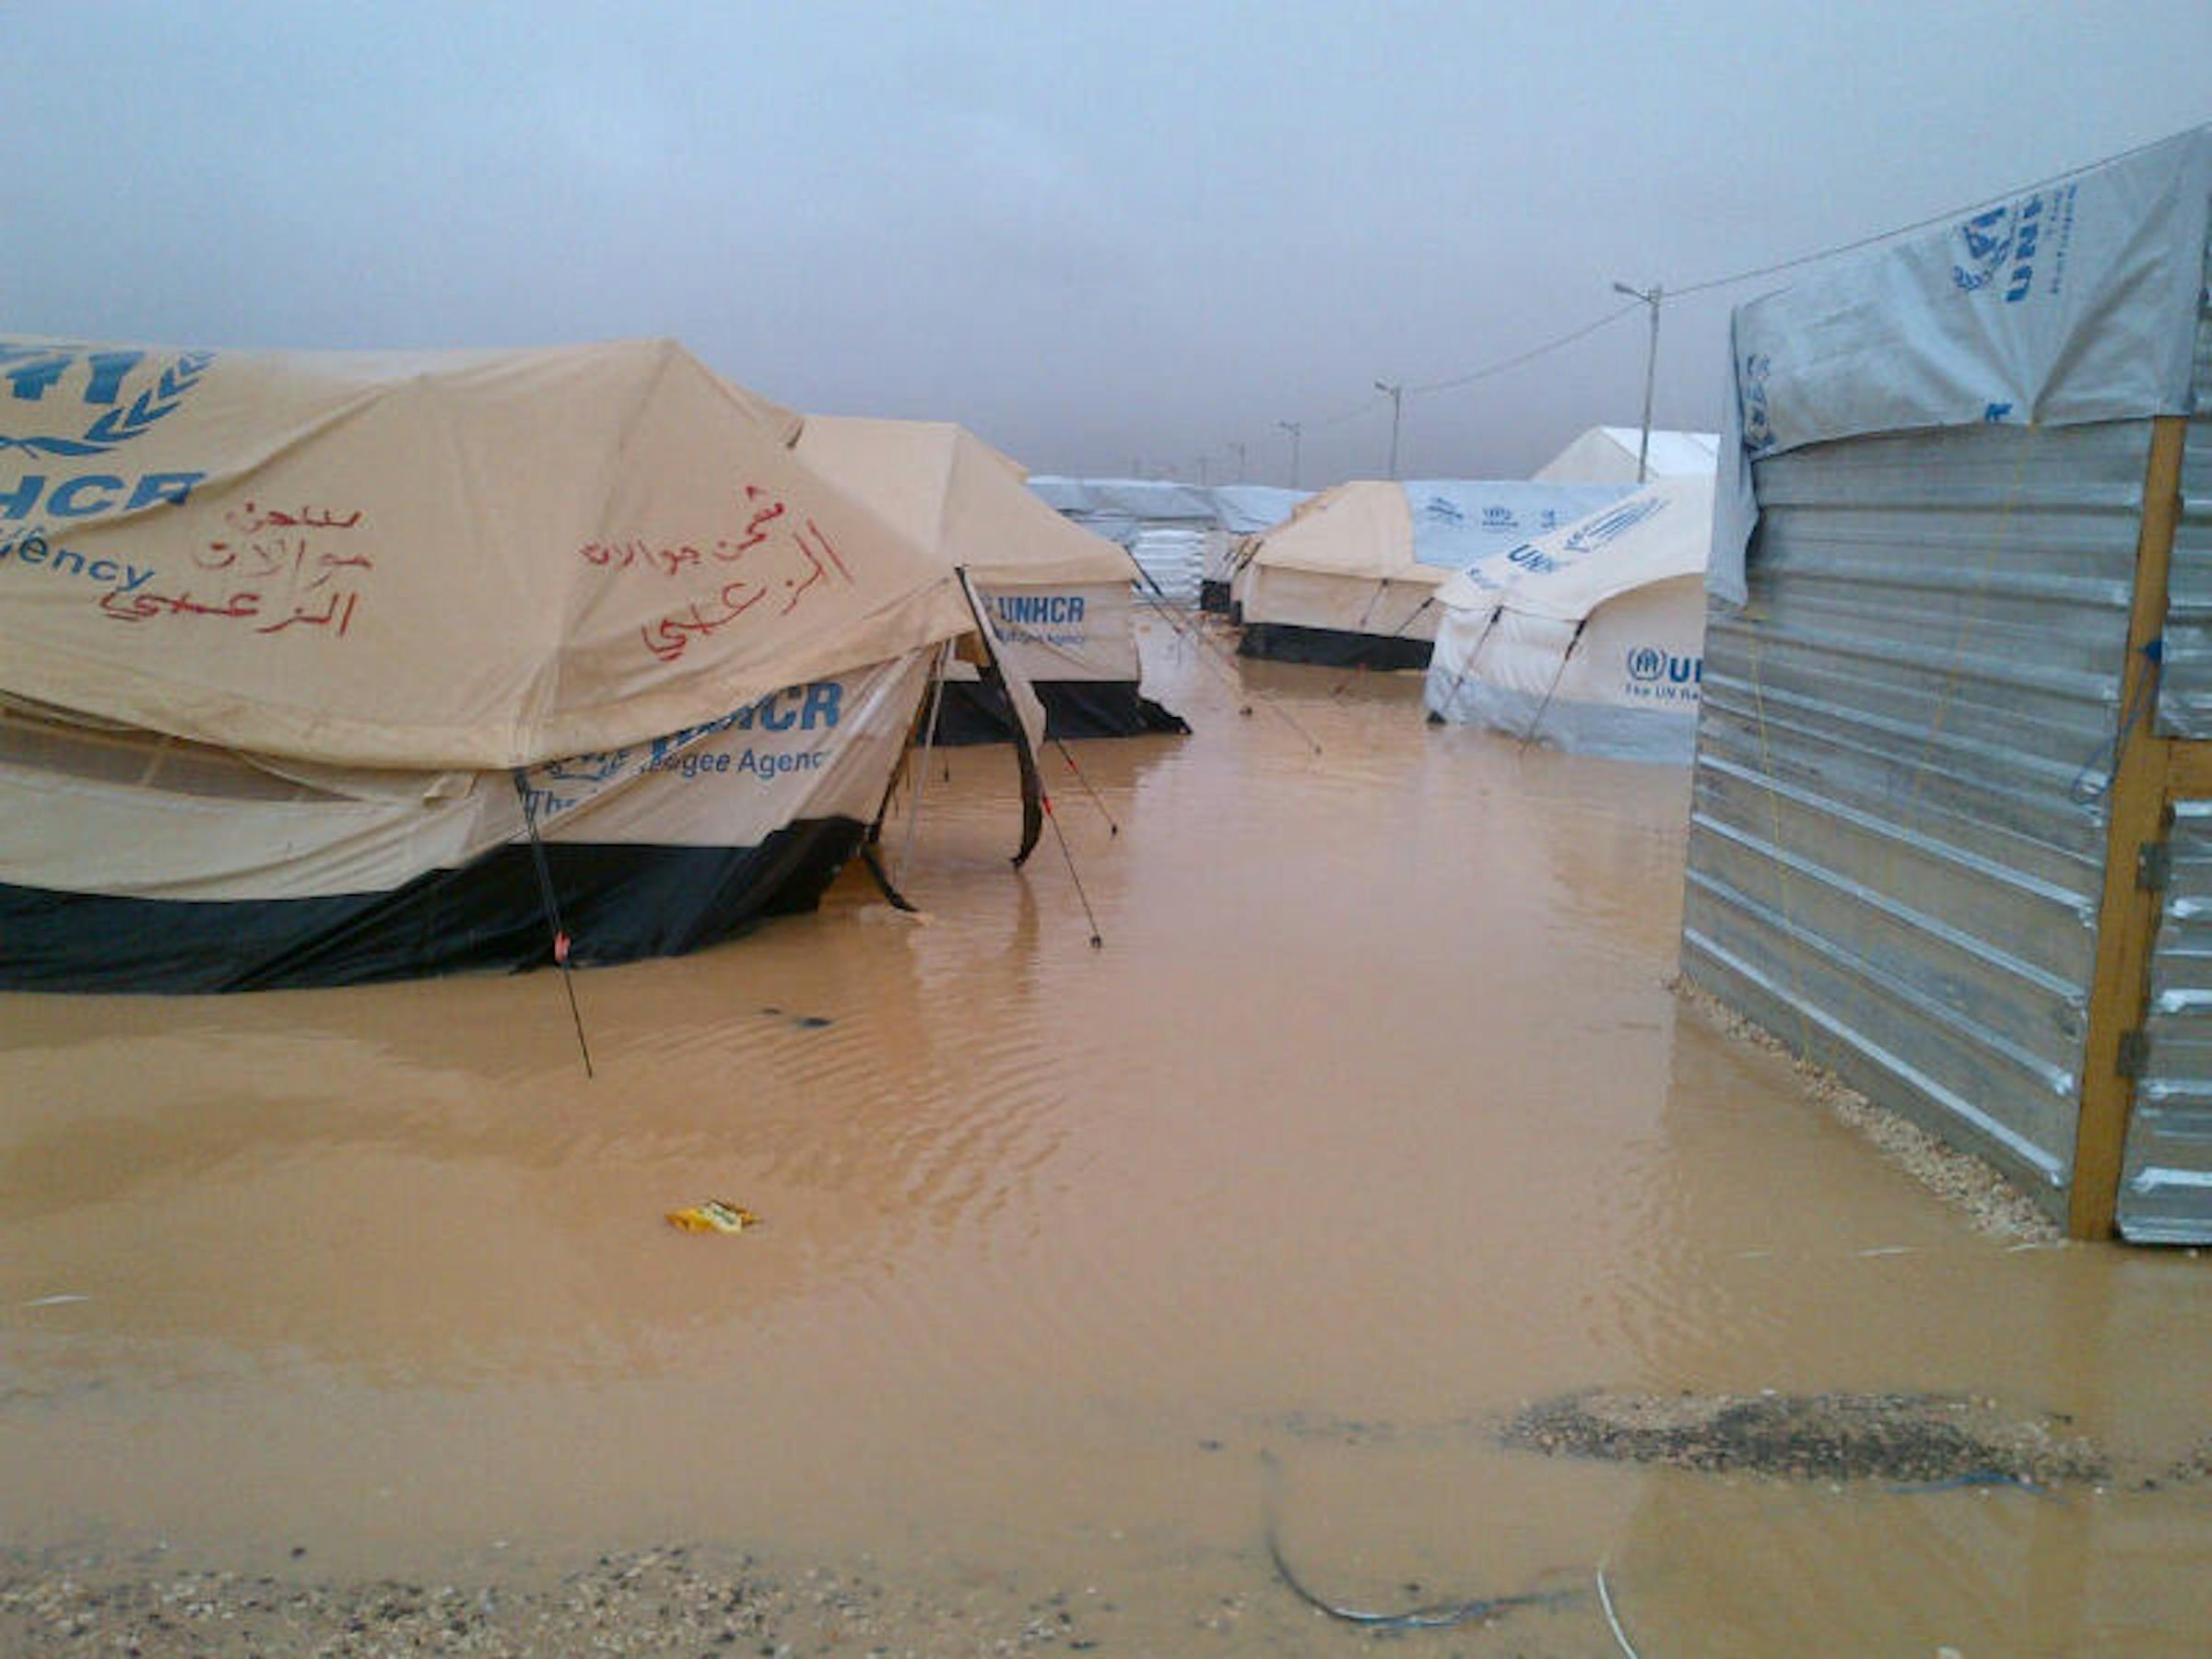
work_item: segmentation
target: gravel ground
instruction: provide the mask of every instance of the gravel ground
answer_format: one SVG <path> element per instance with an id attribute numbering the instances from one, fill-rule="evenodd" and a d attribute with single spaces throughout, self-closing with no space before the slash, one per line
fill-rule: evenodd
<path id="1" fill-rule="evenodd" d="M 1106 1646 L 1115 1618 L 1113 1604 L 1078 1589 L 1025 1602 L 981 1594 L 964 1605 L 954 1589 L 934 1602 L 891 1589 L 869 1576 L 819 1569 L 779 1574 L 747 1558 L 714 1562 L 681 1547 L 612 1556 L 541 1585 L 470 1586 L 405 1582 L 329 1583 L 211 1571 L 150 1572 L 98 1564 L 0 1559 L 0 1653 L 184 1655 L 310 1654 L 360 1659 L 415 1654 L 604 1655 L 918 1656 L 1080 1653 Z"/>
<path id="2" fill-rule="evenodd" d="M 1983 1480 L 2047 1486 L 2104 1480 L 2111 1473 L 2103 1454 L 2058 1418 L 2007 1414 L 1992 1401 L 1947 1396 L 1836 1393 L 1806 1396 L 1777 1394 L 1659 1396 L 1588 1393 L 1541 1402 L 1519 1414 L 1503 1431 L 1508 1443 L 1546 1453 L 1652 1464 L 1710 1472 L 1741 1471 L 1790 1478 L 1937 1483 Z"/>
<path id="3" fill-rule="evenodd" d="M 1784 1042 L 1706 992 L 1677 976 L 1669 986 L 1685 1003 L 1723 1033 L 1787 1060 L 1798 1075 L 1808 1097 L 1871 1141 L 1888 1159 L 1964 1215 L 1978 1232 L 2010 1241 L 2042 1244 L 2063 1243 L 2064 1232 L 2035 1203 L 1990 1165 L 1946 1143 L 1897 1112 L 1873 1103 L 1828 1070 L 1797 1056 Z"/>

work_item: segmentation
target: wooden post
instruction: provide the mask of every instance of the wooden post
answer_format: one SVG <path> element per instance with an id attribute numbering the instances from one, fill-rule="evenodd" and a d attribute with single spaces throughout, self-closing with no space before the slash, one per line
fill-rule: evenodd
<path id="1" fill-rule="evenodd" d="M 2156 735 L 2156 708 L 2147 701 L 2138 719 L 2120 735 L 2108 795 L 2108 831 L 2067 1221 L 2070 1238 L 2099 1241 L 2112 1236 L 2134 1088 L 2122 1068 L 2122 1040 L 2141 1028 L 2147 1013 L 2151 945 L 2159 911 L 2159 895 L 2137 882 L 2138 850 L 2161 838 L 2167 805 L 2169 745 Z M 2171 556 L 2180 506 L 2180 471 L 2187 418 L 2160 416 L 2152 424 L 2120 702 L 2122 721 L 2136 708 L 2146 677 L 2157 672 L 2145 649 L 2162 635 L 2166 618 Z"/>

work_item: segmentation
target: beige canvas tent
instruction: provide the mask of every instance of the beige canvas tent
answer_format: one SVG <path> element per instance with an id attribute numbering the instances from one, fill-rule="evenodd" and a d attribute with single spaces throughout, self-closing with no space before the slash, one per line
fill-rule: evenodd
<path id="1" fill-rule="evenodd" d="M 668 341 L 526 351 L 388 355 L 190 351 L 21 340 L 0 345 L 0 985 L 185 990 L 313 983 L 684 950 L 768 913 L 811 904 L 880 809 L 939 643 L 975 624 L 943 562 L 824 481 L 790 451 L 798 418 L 723 380 Z"/>
<path id="2" fill-rule="evenodd" d="M 1189 730 L 1180 719 L 1143 695 L 1132 582 L 1136 571 L 1126 550 L 1064 518 L 1030 491 L 1021 465 L 955 424 L 809 415 L 796 444 L 799 457 L 949 568 L 969 570 L 1001 658 L 1015 663 L 1042 700 L 1050 737 L 1082 737 Z M 1003 700 L 955 663 L 936 729 L 937 740 L 959 742 L 1003 738 L 1010 729 Z"/>
<path id="3" fill-rule="evenodd" d="M 1247 541 L 1231 588 L 1232 612 L 1244 627 L 1240 650 L 1245 655 L 1378 669 L 1425 667 L 1430 659 L 1437 624 L 1436 591 L 1447 576 L 1531 535 L 1543 534 L 1618 500 L 1627 488 L 1611 485 L 1564 485 L 1523 481 L 1420 480 L 1401 482 L 1358 481 L 1338 486 L 1304 502 L 1284 524 Z"/>

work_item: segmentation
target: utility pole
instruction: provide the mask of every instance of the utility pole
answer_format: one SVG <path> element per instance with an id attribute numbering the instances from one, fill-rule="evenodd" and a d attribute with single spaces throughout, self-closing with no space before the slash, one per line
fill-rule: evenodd
<path id="1" fill-rule="evenodd" d="M 1388 477 L 1394 481 L 1398 476 L 1400 424 L 1404 383 L 1390 383 L 1377 380 L 1374 383 L 1375 389 L 1388 395 L 1392 399 L 1393 411 Z"/>
<path id="2" fill-rule="evenodd" d="M 1208 458 L 1202 453 L 1197 459 L 1198 480 L 1201 486 L 1206 486 L 1208 482 Z"/>
<path id="3" fill-rule="evenodd" d="M 1234 452 L 1237 462 L 1236 482 L 1241 485 L 1246 481 L 1246 444 L 1240 441 L 1230 441 L 1228 447 Z"/>
<path id="4" fill-rule="evenodd" d="M 1646 304 L 1649 308 L 1650 327 L 1639 457 L 1638 483 L 1645 482 L 1648 476 L 1648 453 L 1651 431 L 1653 399 L 1663 293 L 1662 286 L 1654 283 L 1647 292 L 1617 281 L 1613 285 L 1614 290 Z"/>
<path id="5" fill-rule="evenodd" d="M 1302 428 L 1301 421 L 1277 421 L 1277 426 L 1289 433 L 1291 444 L 1290 488 L 1298 488 L 1300 480 L 1300 449 Z"/>

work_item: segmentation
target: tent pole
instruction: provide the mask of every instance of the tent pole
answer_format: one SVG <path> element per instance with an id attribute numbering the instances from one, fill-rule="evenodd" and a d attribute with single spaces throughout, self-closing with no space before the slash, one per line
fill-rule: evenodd
<path id="1" fill-rule="evenodd" d="M 907 879 L 909 861 L 921 818 L 931 753 L 933 749 L 943 700 L 944 675 L 951 644 L 947 641 L 939 645 L 932 675 L 932 699 L 923 747 L 916 773 L 914 796 L 896 869 L 897 883 L 903 885 Z"/>
<path id="2" fill-rule="evenodd" d="M 536 827 L 535 812 L 523 768 L 517 767 L 511 774 L 524 817 L 526 830 L 552 942 L 553 954 L 566 996 L 587 1080 L 595 1076 L 573 989 L 571 959 L 571 941 L 562 923 L 545 851 Z"/>
<path id="3" fill-rule="evenodd" d="M 1388 634 L 1381 637 L 1385 643 L 1396 641 L 1403 635 L 1406 629 L 1414 624 L 1434 601 L 1435 595 L 1433 590 Z M 1332 690 L 1332 697 L 1340 697 L 1358 677 L 1366 671 L 1366 664 L 1355 665 L 1355 672 L 1352 678 L 1340 681 Z"/>
<path id="4" fill-rule="evenodd" d="M 1140 586 L 1136 588 L 1137 596 L 1151 606 L 1170 625 L 1179 638 L 1193 644 L 1241 695 L 1244 690 L 1241 677 L 1232 660 L 1203 634 L 1195 632 L 1178 617 L 1156 582 L 1126 547 L 1123 549 L 1144 583 L 1153 590 L 1149 594 Z M 1281 720 L 1303 740 L 1317 757 L 1324 752 L 1316 739 L 1263 692 L 1253 692 L 1253 700 Z M 1249 706 L 1241 712 L 1249 715 Z"/>
<path id="5" fill-rule="evenodd" d="M 1060 754 L 1068 768 L 1074 774 L 1109 825 L 1111 836 L 1118 838 L 1119 827 L 1102 798 L 1082 771 L 1064 739 L 1054 736 L 1050 739 Z"/>

